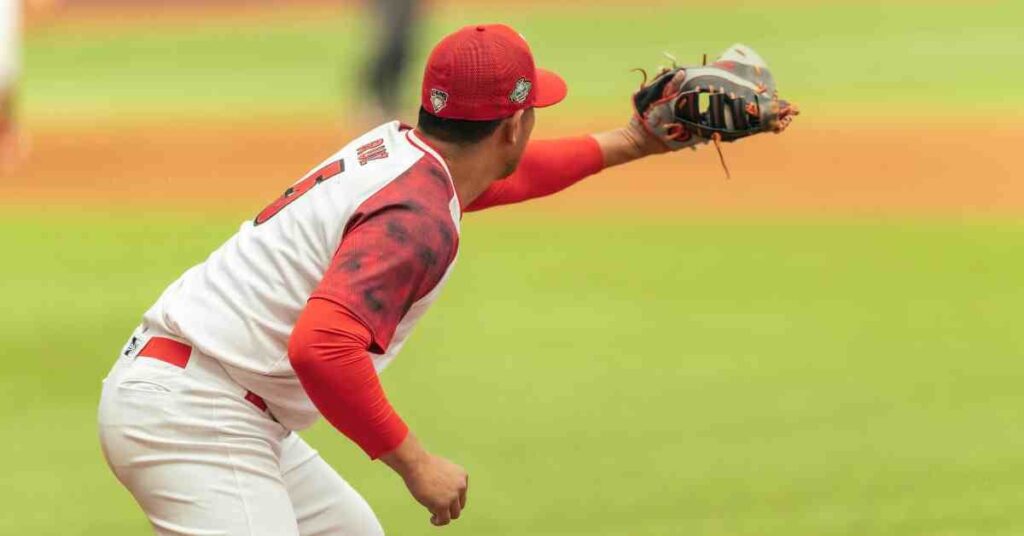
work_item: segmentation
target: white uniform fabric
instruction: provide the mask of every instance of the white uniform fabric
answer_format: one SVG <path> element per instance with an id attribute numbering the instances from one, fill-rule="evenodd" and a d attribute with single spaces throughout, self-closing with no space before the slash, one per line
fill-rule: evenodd
<path id="1" fill-rule="evenodd" d="M 246 390 L 231 379 L 217 361 L 194 349 L 185 368 L 136 354 L 152 337 L 169 335 L 140 327 L 133 336 L 135 344 L 127 346 L 104 382 L 99 411 L 100 442 L 106 459 L 117 478 L 132 494 L 159 535 L 287 536 L 312 535 L 382 536 L 383 530 L 367 502 L 294 432 L 290 431 L 244 397 Z"/>
<path id="2" fill-rule="evenodd" d="M 451 180 L 444 160 L 417 137 L 414 132 L 396 121 L 374 128 L 325 160 L 313 170 L 342 159 L 346 170 L 338 176 L 316 185 L 274 216 L 270 222 L 258 226 L 247 220 L 238 232 L 205 261 L 192 268 L 167 288 L 155 305 L 144 315 L 144 324 L 176 336 L 220 362 L 236 381 L 265 399 L 277 419 L 291 429 L 300 430 L 313 424 L 320 415 L 305 393 L 289 363 L 286 346 L 292 329 L 310 295 L 320 282 L 337 249 L 345 227 L 360 205 L 408 170 L 422 158 L 435 158 Z M 413 304 L 396 329 L 386 353 L 372 355 L 378 373 L 397 355 L 412 329 L 440 293 L 454 262 L 433 290 Z M 358 148 L 381 139 L 388 158 L 360 162 Z M 453 195 L 449 206 L 456 234 L 461 216 L 457 197 Z"/>

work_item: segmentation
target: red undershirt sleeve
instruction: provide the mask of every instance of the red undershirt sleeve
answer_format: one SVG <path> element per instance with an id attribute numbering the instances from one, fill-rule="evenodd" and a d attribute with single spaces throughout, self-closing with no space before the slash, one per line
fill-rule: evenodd
<path id="1" fill-rule="evenodd" d="M 370 330 L 343 307 L 329 300 L 312 298 L 297 321 L 289 342 L 289 356 L 291 364 L 306 392 L 318 409 L 333 426 L 361 447 L 373 460 L 398 447 L 408 434 L 408 428 L 387 400 L 372 360 L 367 350 L 371 342 Z"/>
<path id="2" fill-rule="evenodd" d="M 492 207 L 519 202 L 556 193 L 603 169 L 604 165 L 603 154 L 597 141 L 591 136 L 535 141 L 529 143 L 515 172 L 506 178 L 496 181 L 466 208 L 465 211 L 477 211 Z"/>

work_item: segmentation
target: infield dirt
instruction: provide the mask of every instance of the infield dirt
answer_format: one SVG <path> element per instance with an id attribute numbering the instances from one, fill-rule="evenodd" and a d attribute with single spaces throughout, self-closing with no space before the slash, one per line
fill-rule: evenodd
<path id="1" fill-rule="evenodd" d="M 546 211 L 657 213 L 664 215 L 750 215 L 827 216 L 860 215 L 1015 216 L 1024 208 L 1024 183 L 1016 179 L 1010 157 L 1024 140 L 1019 128 L 979 122 L 954 126 L 832 125 L 800 120 L 783 136 L 768 136 L 723 147 L 733 179 L 727 180 L 712 146 L 654 158 L 608 171 L 575 187 L 571 193 L 533 204 L 533 210 Z M 289 121 L 266 119 L 223 125 L 197 123 L 99 127 L 49 125 L 31 131 L 31 156 L 18 173 L 0 182 L 0 196 L 29 206 L 44 203 L 157 206 L 167 208 L 246 207 L 268 200 L 353 135 L 326 122 L 297 125 Z M 563 131 L 541 130 L 541 137 L 596 129 L 559 127 Z M 610 127 L 621 121 L 609 120 L 603 124 Z"/>
<path id="2" fill-rule="evenodd" d="M 713 147 L 662 156 L 608 171 L 573 188 L 573 192 L 530 204 L 526 210 L 605 214 L 609 212 L 663 216 L 915 216 L 967 216 L 1018 217 L 1024 207 L 1024 183 L 1017 179 L 1015 152 L 1024 142 L 1024 133 L 1015 114 L 990 114 L 972 119 L 945 120 L 884 116 L 855 117 L 838 103 L 829 109 L 807 110 L 783 136 L 766 136 L 723 147 L 733 178 L 727 181 Z M 341 127 L 338 118 L 255 117 L 244 121 L 220 122 L 192 114 L 185 120 L 168 116 L 125 124 L 124 120 L 75 121 L 29 118 L 30 156 L 14 176 L 0 178 L 0 193 L 9 205 L 100 205 L 198 209 L 232 207 L 251 211 L 274 196 L 358 131 Z M 188 2 L 164 9 L 131 7 L 125 0 L 89 0 L 60 10 L 59 23 L 66 26 L 173 23 L 201 15 L 206 22 L 265 17 L 305 20 L 361 5 L 355 2 L 304 1 L 299 6 L 262 1 L 243 9 L 226 2 Z M 593 132 L 622 124 L 624 117 L 610 116 L 550 127 L 541 114 L 537 137 Z M 461 0 L 445 0 L 439 7 L 457 5 Z"/>

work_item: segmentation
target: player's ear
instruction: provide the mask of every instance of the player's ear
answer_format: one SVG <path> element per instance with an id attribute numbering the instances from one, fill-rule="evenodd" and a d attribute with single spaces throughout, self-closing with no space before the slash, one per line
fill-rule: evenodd
<path id="1" fill-rule="evenodd" d="M 502 132 L 502 141 L 515 145 L 520 141 L 519 137 L 523 135 L 521 127 L 524 117 L 524 110 L 518 110 L 510 117 L 504 121 L 501 128 Z"/>

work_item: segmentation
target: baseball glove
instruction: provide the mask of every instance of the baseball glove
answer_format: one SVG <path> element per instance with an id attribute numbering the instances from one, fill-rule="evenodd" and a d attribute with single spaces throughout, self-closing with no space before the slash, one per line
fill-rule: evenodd
<path id="1" fill-rule="evenodd" d="M 750 48 L 737 43 L 728 49 L 713 64 L 696 67 L 677 67 L 666 69 L 648 83 L 647 78 L 633 97 L 635 114 L 633 120 L 652 136 L 659 140 L 671 151 L 711 141 L 732 141 L 763 132 L 782 132 L 799 112 L 797 107 L 779 98 L 774 79 L 762 58 Z"/>

